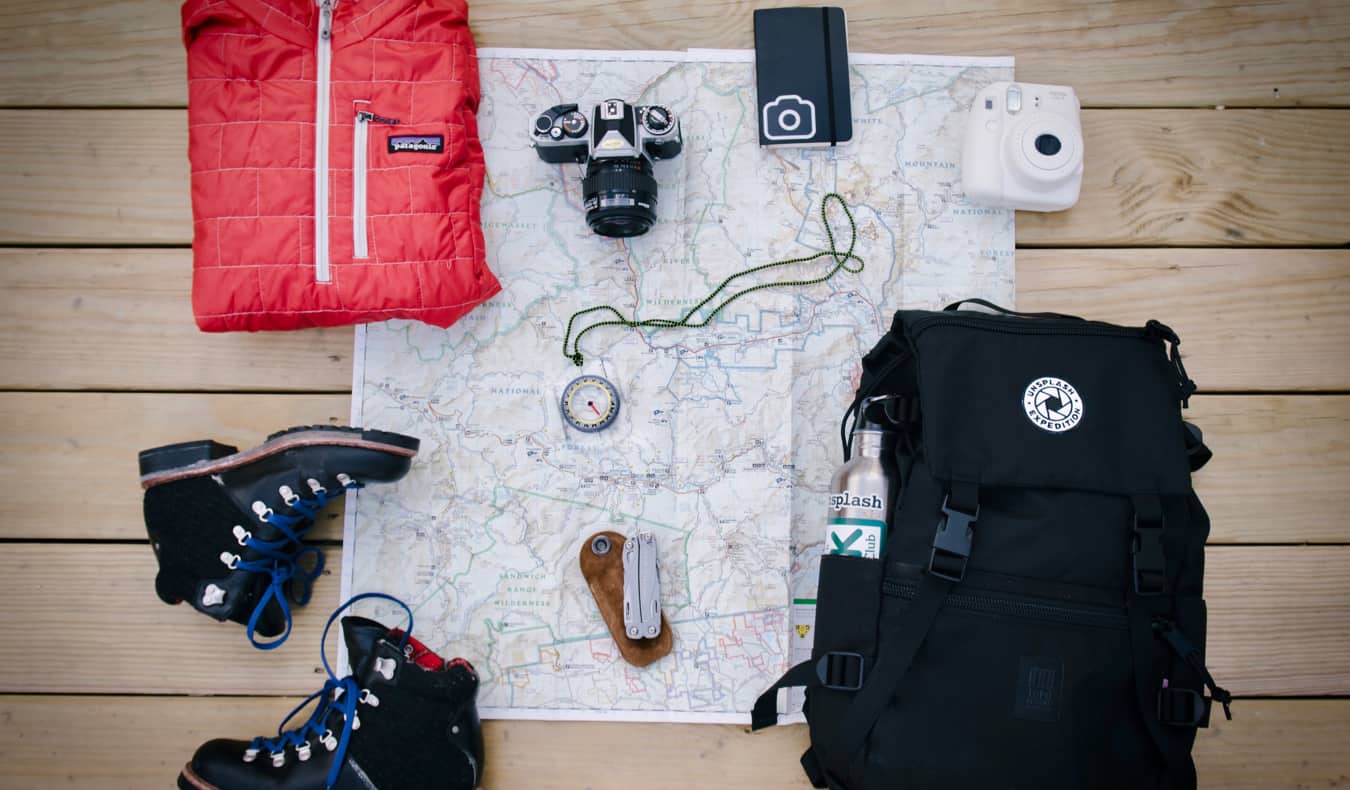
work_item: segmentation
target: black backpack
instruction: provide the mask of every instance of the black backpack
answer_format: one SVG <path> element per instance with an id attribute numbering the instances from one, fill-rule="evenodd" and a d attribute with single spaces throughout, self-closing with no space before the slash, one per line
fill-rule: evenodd
<path id="1" fill-rule="evenodd" d="M 1228 711 L 1231 695 L 1216 685 L 1204 665 L 1206 610 L 1202 596 L 1203 552 L 1210 521 L 1191 487 L 1191 474 L 1210 458 L 1197 429 L 1182 421 L 1180 409 L 1196 389 L 1182 366 L 1176 333 L 1156 321 L 1134 329 L 1062 315 L 1016 313 L 970 299 L 1001 314 L 961 310 L 898 312 L 891 329 L 864 358 L 861 385 L 844 424 L 867 396 L 894 395 L 867 415 L 896 429 L 897 486 L 888 517 L 889 536 L 880 559 L 826 554 L 820 564 L 813 658 L 793 668 L 759 698 L 752 717 L 755 730 L 775 724 L 778 688 L 804 685 L 811 744 L 801 761 L 814 787 L 841 790 L 913 788 L 1129 788 L 1195 788 L 1196 774 L 1190 753 L 1197 727 L 1207 726 L 1212 700 Z"/>

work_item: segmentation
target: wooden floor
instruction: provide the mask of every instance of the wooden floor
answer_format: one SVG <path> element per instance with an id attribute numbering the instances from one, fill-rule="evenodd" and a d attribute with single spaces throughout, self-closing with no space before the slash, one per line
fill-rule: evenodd
<path id="1" fill-rule="evenodd" d="M 1189 369 L 1202 388 L 1191 409 L 1217 454 L 1197 483 L 1215 521 L 1208 565 L 1211 669 L 1240 699 L 1233 720 L 1201 733 L 1196 750 L 1202 787 L 1325 788 L 1350 782 L 1350 213 L 1350 6 L 1343 2 L 1079 2 L 960 0 L 944 3 L 879 0 L 847 4 L 854 51 L 1016 55 L 1021 80 L 1074 84 L 1082 100 L 1088 160 L 1081 204 L 1067 214 L 1018 216 L 1018 306 L 1135 323 L 1157 316 L 1180 332 Z M 159 443 L 207 436 L 246 447 L 282 425 L 347 421 L 352 330 L 205 337 L 191 323 L 184 66 L 175 0 L 4 0 L 0 10 L 0 504 L 0 787 L 167 788 L 194 747 L 209 736 L 267 734 L 294 700 L 318 687 L 317 630 L 338 596 L 336 577 L 325 578 L 286 648 L 270 655 L 247 649 L 241 630 L 158 602 L 141 516 L 134 453 Z M 751 736 L 737 727 L 510 723 L 488 725 L 490 788 L 806 788 L 796 761 L 807 739 L 799 726 Z M 723 0 L 478 0 L 471 19 L 481 45 L 621 48 L 750 47 L 752 3 Z M 339 536 L 337 515 L 323 536 Z"/>

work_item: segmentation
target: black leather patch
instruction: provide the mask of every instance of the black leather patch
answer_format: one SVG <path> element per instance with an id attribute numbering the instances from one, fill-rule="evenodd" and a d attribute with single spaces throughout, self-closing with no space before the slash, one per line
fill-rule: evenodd
<path id="1" fill-rule="evenodd" d="M 1020 661 L 1014 713 L 1015 717 L 1028 720 L 1053 722 L 1058 720 L 1062 686 L 1063 671 L 1060 659 L 1052 657 L 1031 657 L 1023 656 Z"/>

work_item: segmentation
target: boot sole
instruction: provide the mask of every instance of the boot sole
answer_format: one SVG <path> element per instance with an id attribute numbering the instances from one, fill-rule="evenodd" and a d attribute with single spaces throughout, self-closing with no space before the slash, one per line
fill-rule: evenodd
<path id="1" fill-rule="evenodd" d="M 292 449 L 311 446 L 340 446 L 368 449 L 406 457 L 416 456 L 420 443 L 417 438 L 390 432 L 352 427 L 317 426 L 299 426 L 273 434 L 263 444 L 241 453 L 235 448 L 208 440 L 175 444 L 149 449 L 139 453 L 142 489 L 147 489 L 153 486 L 188 478 L 216 474 Z"/>
<path id="2" fill-rule="evenodd" d="M 206 781 L 197 775 L 192 769 L 191 763 L 188 763 L 180 774 L 178 786 L 181 790 L 220 790 L 216 786 Z"/>

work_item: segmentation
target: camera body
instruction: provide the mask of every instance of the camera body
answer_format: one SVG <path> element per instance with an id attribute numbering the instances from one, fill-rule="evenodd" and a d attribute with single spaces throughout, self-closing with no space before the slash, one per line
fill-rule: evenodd
<path id="1" fill-rule="evenodd" d="M 975 97 L 967 123 L 962 162 L 962 187 L 972 204 L 1045 212 L 1064 210 L 1076 204 L 1080 195 L 1084 152 L 1079 103 L 1072 87 L 1010 82 L 991 83 Z"/>
<path id="2" fill-rule="evenodd" d="M 556 105 L 535 116 L 531 133 L 534 146 L 542 161 L 556 164 L 574 162 L 587 164 L 582 190 L 588 225 L 598 234 L 611 237 L 630 237 L 645 233 L 655 221 L 657 186 L 652 167 L 653 160 L 673 158 L 681 153 L 683 145 L 679 121 L 669 109 L 658 105 L 635 106 L 618 99 L 607 99 L 595 106 L 589 119 L 573 104 Z"/>

